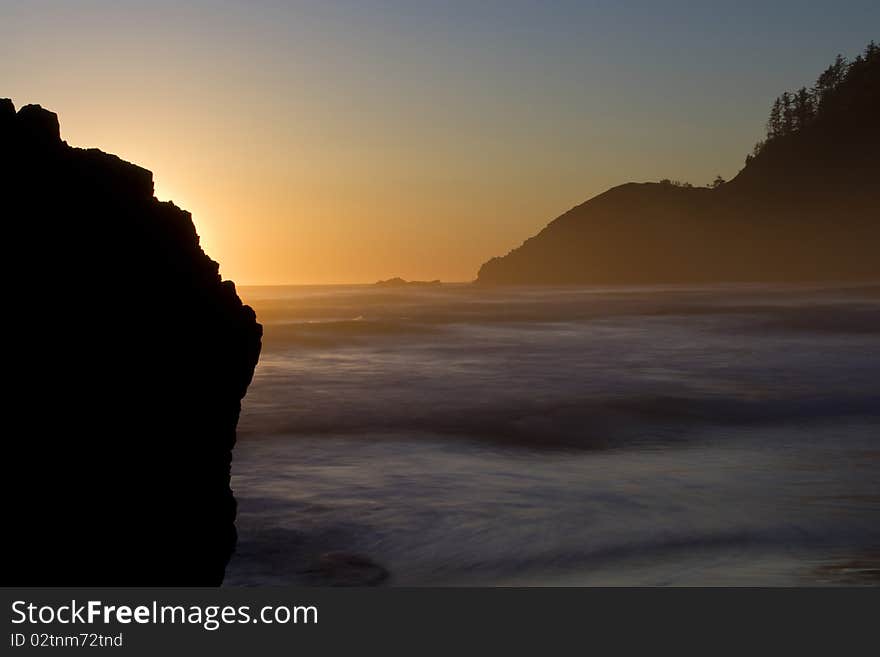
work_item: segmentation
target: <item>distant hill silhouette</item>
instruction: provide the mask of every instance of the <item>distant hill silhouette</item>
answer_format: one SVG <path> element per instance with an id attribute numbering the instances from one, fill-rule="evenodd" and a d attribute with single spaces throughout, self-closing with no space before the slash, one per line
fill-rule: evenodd
<path id="1" fill-rule="evenodd" d="M 774 104 L 766 140 L 759 143 L 743 170 L 728 184 L 719 179 L 708 189 L 670 182 L 629 184 L 616 187 L 566 212 L 506 256 L 490 260 L 481 267 L 476 281 L 483 284 L 642 284 L 675 282 L 880 280 L 877 249 L 880 239 L 880 49 L 873 43 L 851 64 L 840 58 L 820 76 L 814 89 L 783 94 Z"/>
<path id="2" fill-rule="evenodd" d="M 152 173 L 97 150 L 72 148 L 61 140 L 57 115 L 32 104 L 16 111 L 10 99 L 0 100 L 0 200 L 5 232 L 6 351 L 7 407 L 4 437 L 4 536 L 3 585 L 219 585 L 235 542 L 235 502 L 230 487 L 230 459 L 240 407 L 260 352 L 261 329 L 252 310 L 242 305 L 231 282 L 220 280 L 218 265 L 203 252 L 189 213 L 153 197 Z"/>

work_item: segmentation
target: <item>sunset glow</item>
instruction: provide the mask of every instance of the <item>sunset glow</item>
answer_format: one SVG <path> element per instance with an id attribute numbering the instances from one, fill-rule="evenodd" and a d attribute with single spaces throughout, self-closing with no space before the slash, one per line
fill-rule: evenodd
<path id="1" fill-rule="evenodd" d="M 222 274 L 242 284 L 364 282 L 395 276 L 413 279 L 472 280 L 481 263 L 518 245 L 558 214 L 609 187 L 630 180 L 682 179 L 704 186 L 717 174 L 730 178 L 743 166 L 744 147 L 761 135 L 769 103 L 780 88 L 807 82 L 836 54 L 868 41 L 880 21 L 876 2 L 853 3 L 838 24 L 832 3 L 740 3 L 718 10 L 677 3 L 455 3 L 341 2 L 337 3 L 209 2 L 35 2 L 5 2 L 0 9 L 0 81 L 17 106 L 36 102 L 60 114 L 63 136 L 71 145 L 100 148 L 154 171 L 157 195 L 191 211 L 207 252 L 223 264 Z M 791 46 L 808 39 L 808 52 Z M 756 12 L 763 16 L 764 26 L 753 25 Z M 685 50 L 679 35 L 690 34 Z"/>

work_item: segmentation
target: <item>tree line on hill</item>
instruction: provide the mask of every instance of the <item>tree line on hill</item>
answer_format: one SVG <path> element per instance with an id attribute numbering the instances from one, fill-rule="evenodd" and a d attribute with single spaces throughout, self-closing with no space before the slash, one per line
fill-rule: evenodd
<path id="1" fill-rule="evenodd" d="M 820 74 L 815 83 L 808 89 L 805 85 L 793 92 L 786 91 L 776 98 L 772 105 L 766 125 L 766 136 L 755 144 L 752 153 L 746 157 L 746 165 L 763 151 L 768 144 L 798 132 L 835 109 L 846 103 L 844 90 L 848 83 L 857 81 L 867 72 L 868 68 L 880 61 L 880 47 L 872 40 L 863 52 L 850 61 L 838 53 L 832 64 Z M 676 187 L 693 188 L 692 183 L 666 179 L 662 179 L 660 184 Z M 724 185 L 726 181 L 719 175 L 706 186 L 716 189 Z"/>
<path id="2" fill-rule="evenodd" d="M 813 86 L 809 88 L 803 86 L 795 92 L 786 91 L 774 100 L 766 126 L 766 137 L 755 145 L 752 155 L 747 158 L 747 163 L 762 151 L 768 143 L 795 133 L 803 129 L 827 113 L 841 102 L 842 90 L 847 82 L 856 80 L 880 58 L 880 47 L 873 40 L 866 46 L 865 51 L 850 62 L 839 53 L 832 64 L 820 74 Z"/>

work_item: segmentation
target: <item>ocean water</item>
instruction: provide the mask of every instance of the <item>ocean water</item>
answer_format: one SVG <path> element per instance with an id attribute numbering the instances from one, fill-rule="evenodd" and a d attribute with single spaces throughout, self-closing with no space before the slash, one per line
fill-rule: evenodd
<path id="1" fill-rule="evenodd" d="M 880 584 L 880 287 L 483 288 L 453 284 L 434 287 L 383 288 L 374 286 L 256 287 L 239 290 L 265 326 L 264 351 L 243 408 L 233 466 L 233 486 L 239 505 L 239 545 L 227 571 L 227 585 L 313 583 L 322 554 L 344 551 L 384 566 L 390 585 L 756 585 Z"/>

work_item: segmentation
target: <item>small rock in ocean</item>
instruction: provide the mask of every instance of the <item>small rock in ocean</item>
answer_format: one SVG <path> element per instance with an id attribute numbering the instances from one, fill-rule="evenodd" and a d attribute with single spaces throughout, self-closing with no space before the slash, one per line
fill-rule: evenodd
<path id="1" fill-rule="evenodd" d="M 314 565 L 303 573 L 307 576 L 307 583 L 319 586 L 376 586 L 385 582 L 390 576 L 389 571 L 366 556 L 341 551 L 322 553 Z"/>

